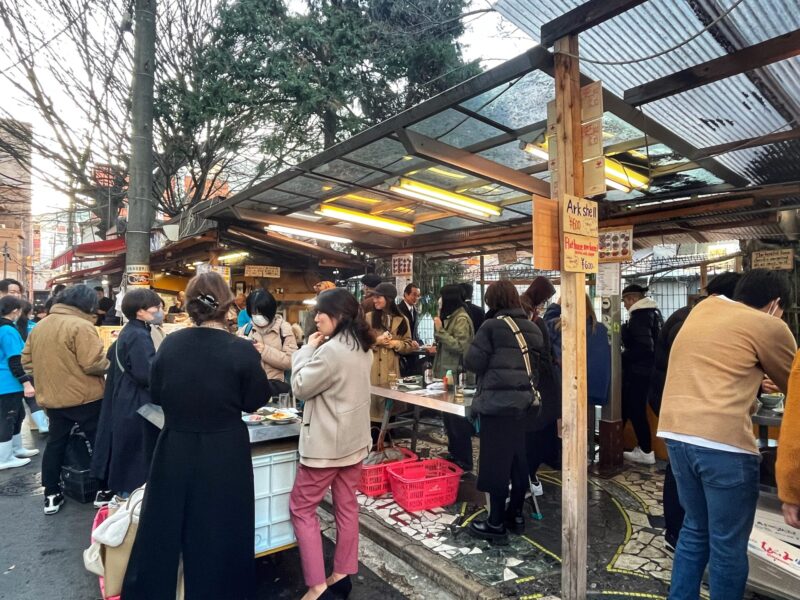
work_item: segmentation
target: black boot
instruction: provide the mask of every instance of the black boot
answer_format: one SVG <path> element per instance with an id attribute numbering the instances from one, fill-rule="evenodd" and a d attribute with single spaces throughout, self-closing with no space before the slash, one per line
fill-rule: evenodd
<path id="1" fill-rule="evenodd" d="M 508 539 L 505 525 L 501 523 L 500 525 L 492 525 L 488 519 L 483 521 L 472 521 L 468 528 L 469 533 L 475 537 L 487 540 L 495 544 L 504 545 L 508 543 Z"/>

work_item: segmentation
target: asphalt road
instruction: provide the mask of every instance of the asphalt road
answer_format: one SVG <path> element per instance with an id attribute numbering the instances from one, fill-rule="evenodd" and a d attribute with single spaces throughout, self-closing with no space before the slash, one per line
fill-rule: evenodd
<path id="1" fill-rule="evenodd" d="M 97 578 L 83 569 L 82 552 L 89 544 L 89 535 L 95 510 L 91 504 L 80 504 L 69 499 L 58 515 L 46 516 L 42 513 L 43 498 L 39 472 L 40 454 L 29 466 L 0 472 L 0 600 L 37 600 L 49 598 L 64 600 L 95 600 L 100 598 Z M 258 598 L 266 600 L 299 599 L 305 591 L 297 548 L 257 559 Z M 372 571 L 362 565 L 350 597 L 355 600 L 377 599 L 400 600 L 406 598 Z M 323 537 L 328 566 L 332 564 L 333 543 Z M 43 443 L 34 432 L 31 439 L 42 449 Z"/>

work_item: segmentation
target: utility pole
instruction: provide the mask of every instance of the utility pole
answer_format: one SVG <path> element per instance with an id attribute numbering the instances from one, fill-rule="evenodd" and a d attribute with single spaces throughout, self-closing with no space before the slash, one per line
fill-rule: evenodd
<path id="1" fill-rule="evenodd" d="M 3 248 L 3 279 L 7 279 L 7 266 L 9 255 L 9 251 L 8 242 L 5 242 Z"/>
<path id="2" fill-rule="evenodd" d="M 130 170 L 130 182 L 128 195 L 129 209 L 128 227 L 126 233 L 126 272 L 125 285 L 136 287 L 149 287 L 151 282 L 149 262 L 150 256 L 150 234 L 155 212 L 152 195 L 153 175 L 153 103 L 156 27 L 156 0 L 135 0 L 134 59 L 134 71 L 132 95 L 132 121 Z"/>

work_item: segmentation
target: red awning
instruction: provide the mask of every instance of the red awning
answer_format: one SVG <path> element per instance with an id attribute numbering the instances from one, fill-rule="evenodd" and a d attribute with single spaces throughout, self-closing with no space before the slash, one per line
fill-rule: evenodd
<path id="1" fill-rule="evenodd" d="M 114 256 L 124 253 L 126 249 L 125 239 L 122 237 L 112 238 L 112 239 L 86 243 L 77 245 L 58 256 L 53 259 L 51 267 L 53 269 L 70 264 L 74 258 L 88 256 L 94 257 L 99 255 L 106 256 Z"/>

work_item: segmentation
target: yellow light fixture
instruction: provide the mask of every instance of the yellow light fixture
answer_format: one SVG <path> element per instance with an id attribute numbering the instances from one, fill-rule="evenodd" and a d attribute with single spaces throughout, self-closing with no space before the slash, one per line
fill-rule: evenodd
<path id="1" fill-rule="evenodd" d="M 624 185 L 618 183 L 612 179 L 606 178 L 605 183 L 607 187 L 621 191 L 627 193 L 632 189 Z"/>
<path id="2" fill-rule="evenodd" d="M 533 143 L 529 143 L 521 142 L 522 148 L 525 152 L 537 158 L 547 161 L 549 160 L 549 154 L 547 150 L 543 147 Z"/>
<path id="3" fill-rule="evenodd" d="M 373 205 L 381 203 L 381 200 L 360 195 L 356 194 L 349 193 L 344 195 L 335 197 L 324 201 L 324 203 L 330 203 L 342 199 L 347 199 L 366 204 Z"/>
<path id="4" fill-rule="evenodd" d="M 427 170 L 432 173 L 455 179 L 465 179 L 467 175 L 460 173 L 448 171 L 437 167 L 429 167 Z"/>
<path id="5" fill-rule="evenodd" d="M 269 231 L 273 231 L 277 233 L 316 239 L 338 243 L 347 244 L 353 243 L 351 239 L 344 237 L 321 233 L 314 232 L 293 227 L 271 224 L 265 227 L 265 230 Z"/>
<path id="6" fill-rule="evenodd" d="M 219 257 L 218 260 L 221 261 L 228 261 L 249 256 L 249 252 L 233 252 L 235 253 L 230 253 Z"/>
<path id="7" fill-rule="evenodd" d="M 607 180 L 611 180 L 625 187 L 635 189 L 647 189 L 650 182 L 648 178 L 635 170 L 624 166 L 618 161 L 614 159 L 605 158 L 605 175 Z"/>
<path id="8" fill-rule="evenodd" d="M 390 191 L 428 203 L 444 207 L 451 210 L 481 217 L 499 216 L 503 210 L 498 206 L 416 181 L 402 178 L 398 185 L 390 187 Z"/>
<path id="9" fill-rule="evenodd" d="M 322 205 L 316 213 L 322 216 L 329 217 L 363 225 L 374 227 L 401 233 L 413 233 L 415 228 L 413 224 L 403 221 L 378 216 L 346 208 L 329 205 Z"/>

